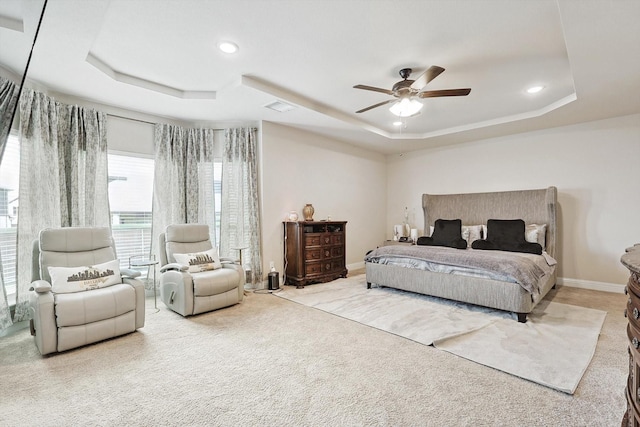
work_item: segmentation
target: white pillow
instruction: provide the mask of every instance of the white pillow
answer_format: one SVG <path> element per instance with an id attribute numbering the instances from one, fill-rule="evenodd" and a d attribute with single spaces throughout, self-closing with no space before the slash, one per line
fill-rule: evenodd
<path id="1" fill-rule="evenodd" d="M 545 224 L 540 225 L 536 224 L 528 224 L 525 229 L 525 241 L 532 243 L 539 243 L 542 247 L 545 251 L 545 243 L 546 229 L 547 225 Z"/>
<path id="2" fill-rule="evenodd" d="M 470 247 L 471 245 L 470 234 L 471 230 L 469 226 L 465 226 L 463 225 L 461 229 L 461 236 L 466 242 L 467 240 L 467 247 Z"/>
<path id="3" fill-rule="evenodd" d="M 183 254 L 174 253 L 174 257 L 179 264 L 188 266 L 188 272 L 195 273 L 217 269 L 223 267 L 220 261 L 216 249 L 211 249 L 203 252 Z"/>
<path id="4" fill-rule="evenodd" d="M 469 249 L 471 246 L 473 241 L 478 240 L 483 238 L 483 225 L 474 225 L 470 226 L 462 226 L 468 228 L 469 232 L 468 238 L 467 240 Z"/>
<path id="5" fill-rule="evenodd" d="M 122 283 L 120 272 L 119 260 L 115 259 L 104 263 L 93 266 L 67 267 L 48 267 L 49 274 L 51 278 L 52 291 L 55 293 L 69 293 L 78 292 L 107 287 L 116 284 Z"/>

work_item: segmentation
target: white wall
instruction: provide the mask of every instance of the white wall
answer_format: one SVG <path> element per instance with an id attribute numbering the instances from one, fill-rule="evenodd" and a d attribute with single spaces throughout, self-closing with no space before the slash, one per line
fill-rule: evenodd
<path id="1" fill-rule="evenodd" d="M 567 281 L 625 284 L 629 273 L 618 261 L 626 248 L 640 241 L 640 114 L 622 117 L 468 143 L 449 147 L 424 150 L 388 157 L 387 237 L 391 236 L 392 225 L 402 220 L 405 206 L 417 214 L 415 220 L 421 229 L 424 220 L 421 205 L 421 193 L 460 193 L 542 188 L 553 185 L 558 188 L 559 209 L 559 275 Z"/>
<path id="2" fill-rule="evenodd" d="M 296 210 L 302 219 L 302 209 L 306 203 L 312 203 L 315 209 L 314 220 L 320 220 L 331 216 L 332 220 L 348 221 L 346 229 L 346 263 L 352 267 L 362 266 L 365 253 L 378 245 L 384 238 L 386 195 L 386 161 L 384 156 L 307 132 L 269 122 L 263 122 L 261 143 L 262 227 L 263 263 L 265 274 L 269 271 L 269 261 L 274 261 L 277 270 L 283 274 L 283 221 L 290 210 Z"/>

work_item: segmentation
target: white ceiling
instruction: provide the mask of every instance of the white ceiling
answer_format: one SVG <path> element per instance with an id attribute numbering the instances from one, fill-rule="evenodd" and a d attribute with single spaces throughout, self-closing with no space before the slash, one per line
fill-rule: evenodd
<path id="1" fill-rule="evenodd" d="M 56 92 L 130 110 L 198 124 L 266 120 L 308 130 L 389 154 L 640 112 L 640 1 L 636 0 L 466 0 L 218 0 L 49 0 L 28 73 L 28 81 Z M 421 115 L 406 119 L 404 128 L 391 125 L 395 118 L 385 106 L 357 115 L 355 111 L 390 98 L 385 94 L 352 88 L 357 84 L 388 88 L 401 79 L 397 72 L 404 67 L 414 68 L 413 78 L 433 64 L 447 69 L 425 89 L 473 88 L 469 96 L 425 99 Z M 24 63 L 37 22 L 39 0 L 1 0 L 0 5 L 0 66 L 17 72 Z M 235 41 L 241 49 L 237 55 L 222 54 L 215 45 L 222 40 Z M 278 99 L 299 107 L 281 114 L 263 107 Z M 534 97 L 525 93 L 526 87 L 541 83 L 546 89 Z M 23 21 L 24 31 L 16 31 L 14 23 Z"/>

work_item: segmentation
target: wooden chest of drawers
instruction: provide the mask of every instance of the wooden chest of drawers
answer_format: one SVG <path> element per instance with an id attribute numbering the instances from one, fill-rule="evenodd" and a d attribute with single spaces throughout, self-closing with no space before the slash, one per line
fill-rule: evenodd
<path id="1" fill-rule="evenodd" d="M 640 244 L 628 249 L 621 259 L 622 264 L 630 270 L 630 277 L 624 291 L 628 295 L 627 305 L 624 313 L 628 320 L 627 329 L 627 336 L 629 340 L 628 352 L 629 358 L 629 372 L 626 389 L 627 409 L 622 422 L 622 426 L 636 427 L 640 427 L 640 415 L 639 411 L 640 407 Z"/>
<path id="2" fill-rule="evenodd" d="M 284 250 L 286 284 L 302 287 L 307 284 L 326 282 L 341 277 L 346 277 L 347 271 L 345 262 L 346 244 L 346 221 L 301 221 L 297 222 L 284 222 L 285 239 Z"/>

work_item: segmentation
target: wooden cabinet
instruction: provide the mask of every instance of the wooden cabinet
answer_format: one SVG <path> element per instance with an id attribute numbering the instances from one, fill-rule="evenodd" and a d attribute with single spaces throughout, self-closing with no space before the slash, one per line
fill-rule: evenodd
<path id="1" fill-rule="evenodd" d="M 297 222 L 284 222 L 284 232 L 285 284 L 294 285 L 301 287 L 307 284 L 327 282 L 337 278 L 348 276 L 345 262 L 346 246 L 346 221 L 299 221 Z"/>
<path id="2" fill-rule="evenodd" d="M 640 427 L 640 416 L 639 412 L 640 406 L 640 244 L 627 249 L 626 253 L 622 256 L 621 260 L 622 264 L 630 270 L 630 277 L 624 291 L 628 295 L 627 306 L 624 313 L 628 320 L 627 329 L 627 335 L 629 342 L 628 350 L 629 360 L 629 372 L 626 390 L 627 409 L 622 422 L 622 426 L 627 427 Z"/>

